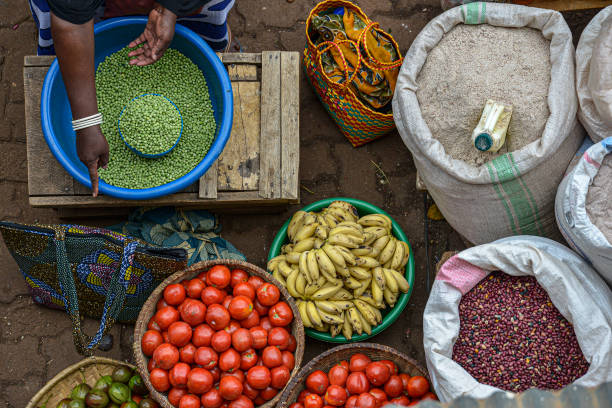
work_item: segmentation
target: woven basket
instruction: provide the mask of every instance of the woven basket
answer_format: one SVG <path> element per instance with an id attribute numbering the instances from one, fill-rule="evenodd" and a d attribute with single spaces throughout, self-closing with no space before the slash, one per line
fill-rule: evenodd
<path id="1" fill-rule="evenodd" d="M 429 380 L 427 371 L 423 368 L 414 360 L 402 353 L 388 346 L 371 343 L 354 343 L 339 346 L 331 349 L 319 355 L 302 368 L 297 375 L 293 376 L 282 395 L 278 408 L 286 408 L 296 401 L 301 391 L 305 388 L 304 384 L 307 376 L 312 372 L 316 370 L 322 370 L 326 372 L 330 369 L 337 363 L 343 360 L 349 360 L 352 355 L 356 353 L 362 353 L 366 355 L 374 361 L 387 359 L 393 361 L 398 367 L 400 372 L 404 372 L 412 376 L 420 375 L 425 377 Z"/>
<path id="2" fill-rule="evenodd" d="M 112 359 L 100 357 L 90 357 L 70 366 L 59 373 L 54 377 L 42 388 L 37 393 L 27 404 L 26 408 L 37 408 L 42 407 L 46 402 L 46 407 L 51 408 L 55 407 L 61 400 L 68 397 L 75 386 L 83 382 L 83 375 L 88 385 L 93 386 L 98 379 L 105 375 L 110 375 L 119 366 L 127 366 L 133 369 L 137 368 L 130 364 Z"/>
<path id="3" fill-rule="evenodd" d="M 244 270 L 247 274 L 260 277 L 265 281 L 273 284 L 278 287 L 281 293 L 281 299 L 288 303 L 294 313 L 294 319 L 291 325 L 291 333 L 296 337 L 297 347 L 295 353 L 295 366 L 291 374 L 292 377 L 296 376 L 302 361 L 305 341 L 304 334 L 304 328 L 299 311 L 293 299 L 282 285 L 270 274 L 258 267 L 249 263 L 235 260 L 211 260 L 197 263 L 186 269 L 176 273 L 168 278 L 157 287 L 145 303 L 139 315 L 135 326 L 133 347 L 137 368 L 143 380 L 150 391 L 153 398 L 164 408 L 174 408 L 167 399 L 167 394 L 156 391 L 150 382 L 147 367 L 149 358 L 142 353 L 141 346 L 142 335 L 147 331 L 147 324 L 156 311 L 156 305 L 166 287 L 171 284 L 177 283 L 185 279 L 191 279 L 215 265 L 223 264 L 232 269 L 236 268 Z M 287 389 L 289 382 L 273 399 L 258 407 L 263 408 L 273 408 L 280 398 L 283 391 Z"/>

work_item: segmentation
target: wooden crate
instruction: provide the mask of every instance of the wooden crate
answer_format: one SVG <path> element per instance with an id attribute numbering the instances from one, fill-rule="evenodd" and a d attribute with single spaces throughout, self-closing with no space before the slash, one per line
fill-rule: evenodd
<path id="1" fill-rule="evenodd" d="M 212 208 L 247 208 L 254 211 L 259 207 L 282 206 L 299 201 L 299 72 L 300 58 L 299 53 L 273 51 L 260 53 L 237 53 L 219 54 L 230 75 L 234 98 L 234 114 L 231 135 L 221 156 L 199 181 L 183 191 L 157 199 L 141 201 L 125 200 L 104 196 L 92 197 L 90 190 L 75 180 L 68 174 L 51 153 L 42 134 L 40 118 L 40 96 L 45 75 L 54 57 L 26 56 L 24 60 L 25 115 L 26 123 L 29 203 L 35 207 L 52 207 L 57 209 L 78 208 L 81 214 L 86 214 L 85 209 L 115 207 L 122 207 L 171 205 L 179 207 Z"/>

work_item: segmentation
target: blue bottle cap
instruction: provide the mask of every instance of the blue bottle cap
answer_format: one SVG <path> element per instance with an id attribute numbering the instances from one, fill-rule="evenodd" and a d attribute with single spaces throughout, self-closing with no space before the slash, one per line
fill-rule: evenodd
<path id="1" fill-rule="evenodd" d="M 487 151 L 492 147 L 493 143 L 493 141 L 491 137 L 488 133 L 480 133 L 475 139 L 474 143 L 476 148 L 481 151 Z"/>

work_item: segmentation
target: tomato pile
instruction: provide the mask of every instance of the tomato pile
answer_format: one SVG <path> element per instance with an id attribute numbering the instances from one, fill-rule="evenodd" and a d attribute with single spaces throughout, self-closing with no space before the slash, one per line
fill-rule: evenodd
<path id="1" fill-rule="evenodd" d="M 305 382 L 305 388 L 299 395 L 297 402 L 293 403 L 289 408 L 331 408 L 335 407 L 354 408 L 379 408 L 391 403 L 403 406 L 412 406 L 425 399 L 438 399 L 430 390 L 430 385 L 427 379 L 421 376 L 410 376 L 404 373 L 399 373 L 397 365 L 389 360 L 373 361 L 364 354 L 358 353 L 351 356 L 350 361 L 342 361 L 334 365 L 327 374 L 321 370 L 317 370 L 309 374 Z"/>
<path id="2" fill-rule="evenodd" d="M 280 300 L 280 292 L 277 287 L 256 276 L 249 276 L 245 271 L 238 269 L 231 270 L 223 265 L 217 265 L 193 279 L 167 286 L 157 304 L 156 312 L 149 322 L 141 341 L 141 347 L 144 355 L 151 357 L 148 364 L 149 377 L 152 385 L 158 392 L 168 392 L 168 399 L 173 406 L 181 408 L 221 408 L 251 408 L 272 399 L 286 386 L 295 365 L 294 354 L 297 344 L 289 326 L 293 320 L 292 308 L 285 302 Z"/>

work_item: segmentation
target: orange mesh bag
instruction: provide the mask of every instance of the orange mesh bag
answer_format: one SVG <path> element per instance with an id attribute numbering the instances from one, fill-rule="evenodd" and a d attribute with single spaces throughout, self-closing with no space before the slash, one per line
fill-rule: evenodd
<path id="1" fill-rule="evenodd" d="M 353 146 L 357 147 L 381 137 L 395 128 L 391 107 L 391 101 L 397 77 L 402 60 L 398 45 L 390 35 L 379 28 L 379 24 L 370 20 L 359 7 L 348 1 L 342 0 L 327 0 L 320 3 L 311 11 L 306 24 L 307 44 L 304 53 L 304 64 L 306 75 L 324 106 Z M 322 18 L 330 25 L 319 24 Z"/>

